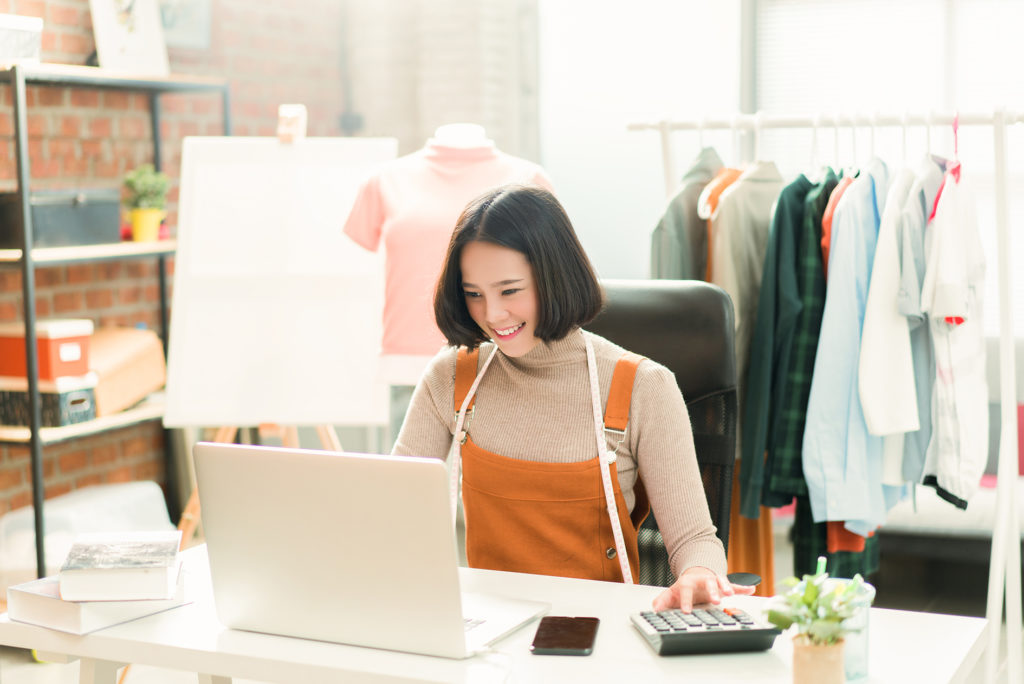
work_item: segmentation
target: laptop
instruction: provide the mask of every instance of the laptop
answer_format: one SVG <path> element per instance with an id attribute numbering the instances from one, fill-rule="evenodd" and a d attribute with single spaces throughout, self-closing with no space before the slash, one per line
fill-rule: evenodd
<path id="1" fill-rule="evenodd" d="M 197 483 L 217 614 L 224 626 L 251 631 L 452 658 L 467 658 L 549 610 L 549 604 L 461 592 L 455 534 L 450 511 L 446 466 L 436 459 L 199 442 L 194 448 Z"/>

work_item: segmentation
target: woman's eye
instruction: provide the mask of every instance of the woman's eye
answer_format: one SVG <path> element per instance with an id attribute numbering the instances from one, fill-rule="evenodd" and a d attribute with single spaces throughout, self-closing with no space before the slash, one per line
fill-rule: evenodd
<path id="1" fill-rule="evenodd" d="M 468 298 L 475 298 L 480 297 L 480 293 L 476 292 L 464 291 L 464 296 Z"/>
<path id="2" fill-rule="evenodd" d="M 516 293 L 520 291 L 521 290 L 517 288 L 515 289 L 507 289 L 502 291 L 502 295 L 504 296 L 508 296 Z"/>

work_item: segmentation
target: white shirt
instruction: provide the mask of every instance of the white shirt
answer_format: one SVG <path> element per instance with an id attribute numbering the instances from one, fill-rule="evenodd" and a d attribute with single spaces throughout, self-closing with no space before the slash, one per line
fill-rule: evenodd
<path id="1" fill-rule="evenodd" d="M 916 177 L 904 205 L 897 238 L 901 268 L 898 309 L 908 322 L 917 397 L 917 411 L 920 428 L 905 435 L 902 457 L 902 475 L 904 481 L 921 482 L 926 452 L 932 433 L 931 401 L 935 371 L 934 354 L 928 322 L 921 306 L 921 294 L 927 263 L 925 253 L 925 229 L 944 176 L 945 161 L 929 155 L 916 167 Z"/>
<path id="2" fill-rule="evenodd" d="M 957 182 L 950 171 L 946 176 L 933 220 L 928 229 L 932 238 L 926 242 L 927 266 L 922 293 L 922 308 L 928 314 L 935 355 L 936 375 L 932 402 L 933 434 L 926 453 L 924 477 L 935 476 L 940 489 L 966 502 L 977 489 L 988 458 L 988 406 L 982 309 L 985 268 L 984 256 L 978 231 L 973 198 L 962 181 Z"/>

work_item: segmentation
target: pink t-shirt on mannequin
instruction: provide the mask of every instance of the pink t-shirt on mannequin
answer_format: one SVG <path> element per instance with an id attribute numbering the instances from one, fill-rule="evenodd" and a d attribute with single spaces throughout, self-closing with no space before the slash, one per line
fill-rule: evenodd
<path id="1" fill-rule="evenodd" d="M 376 252 L 383 242 L 385 253 L 385 296 L 382 349 L 385 365 L 388 356 L 406 357 L 391 365 L 392 372 L 384 371 L 384 380 L 393 384 L 414 384 L 428 361 L 446 342 L 436 326 L 433 315 L 433 293 L 451 234 L 460 213 L 471 200 L 492 187 L 512 182 L 536 184 L 552 190 L 550 181 L 539 165 L 498 151 L 492 142 L 481 135 L 479 140 L 447 145 L 441 138 L 433 138 L 420 150 L 389 163 L 363 183 L 343 231 L 360 246 Z"/>

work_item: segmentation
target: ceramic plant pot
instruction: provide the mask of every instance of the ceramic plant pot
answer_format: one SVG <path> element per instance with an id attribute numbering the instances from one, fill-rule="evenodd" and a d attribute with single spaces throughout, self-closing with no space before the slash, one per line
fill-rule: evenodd
<path id="1" fill-rule="evenodd" d="M 813 643 L 805 637 L 799 635 L 793 638 L 793 684 L 844 684 L 845 680 L 843 654 L 844 644 L 841 640 L 835 644 L 825 645 L 818 645 Z"/>
<path id="2" fill-rule="evenodd" d="M 159 230 L 161 222 L 165 215 L 164 210 L 152 208 L 137 208 L 131 210 L 132 237 L 133 241 L 155 241 L 159 239 Z"/>

